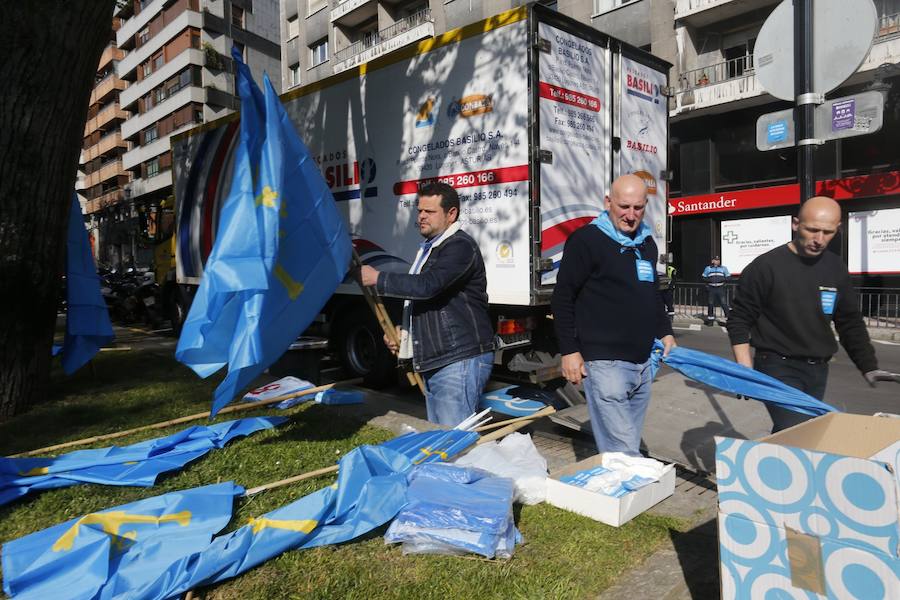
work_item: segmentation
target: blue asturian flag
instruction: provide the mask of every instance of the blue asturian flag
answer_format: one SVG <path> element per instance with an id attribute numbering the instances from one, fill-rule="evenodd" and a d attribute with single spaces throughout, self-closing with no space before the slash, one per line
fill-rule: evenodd
<path id="1" fill-rule="evenodd" d="M 147 572 L 156 573 L 160 567 L 185 558 L 209 546 L 212 537 L 226 526 L 231 519 L 234 498 L 245 490 L 231 482 L 218 484 L 165 494 L 86 515 L 5 543 L 2 548 L 3 591 L 19 600 L 58 598 L 101 598 L 101 590 L 106 593 L 103 597 L 114 597 L 115 588 L 108 585 L 112 573 L 116 582 L 143 581 Z"/>
<path id="2" fill-rule="evenodd" d="M 651 357 L 657 369 L 660 358 L 665 364 L 691 379 L 723 391 L 770 403 L 788 410 L 811 416 L 817 416 L 830 412 L 840 412 L 836 408 L 770 376 L 727 359 L 695 350 L 679 346 L 672 349 L 667 357 L 661 359 L 662 345 L 657 339 Z"/>
<path id="3" fill-rule="evenodd" d="M 162 438 L 155 438 L 127 446 L 82 450 L 50 458 L 0 458 L 0 506 L 34 491 L 65 487 L 85 483 L 120 486 L 151 487 L 161 473 L 177 470 L 214 449 L 221 448 L 233 439 L 278 426 L 287 420 L 283 417 L 256 417 L 202 426 L 194 426 Z"/>
<path id="4" fill-rule="evenodd" d="M 54 546 L 75 521 L 39 532 L 7 544 L 3 549 L 4 588 L 8 594 L 17 593 L 23 598 L 72 597 L 71 588 L 66 582 L 67 577 L 88 579 L 95 593 L 77 595 L 83 598 L 145 600 L 171 598 L 197 587 L 214 584 L 236 576 L 288 550 L 314 547 L 352 540 L 391 520 L 406 503 L 407 478 L 415 462 L 430 462 L 450 459 L 478 439 L 478 433 L 455 430 L 439 431 L 408 434 L 379 446 L 361 446 L 348 453 L 340 461 L 337 482 L 276 510 L 252 519 L 243 527 L 212 539 L 208 537 L 188 538 L 186 544 L 173 526 L 146 541 L 141 534 L 121 557 L 98 541 L 93 554 L 70 557 L 55 553 Z M 81 522 L 97 522 L 112 540 L 112 548 L 130 527 L 113 530 L 102 526 L 111 518 L 86 515 Z M 231 512 L 216 504 L 202 514 L 222 514 L 222 527 L 229 519 Z M 133 504 L 102 512 L 127 516 L 138 512 Z M 171 493 L 141 502 L 157 501 L 155 505 L 171 505 Z M 184 511 L 175 504 L 165 515 Z M 45 584 L 39 575 L 50 573 L 54 575 Z M 33 570 L 27 565 L 36 560 L 40 561 Z"/>
<path id="5" fill-rule="evenodd" d="M 101 347 L 113 342 L 114 336 L 107 306 L 100 291 L 100 282 L 91 251 L 87 232 L 85 228 L 80 205 L 77 196 L 73 194 L 68 228 L 66 269 L 67 279 L 67 312 L 65 338 L 62 348 L 62 365 L 66 374 L 71 375 L 90 360 L 98 352 Z"/>
<path id="6" fill-rule="evenodd" d="M 216 239 L 176 350 L 176 357 L 204 378 L 227 364 L 229 373 L 215 391 L 211 411 L 213 416 L 257 376 L 280 357 L 322 308 L 347 273 L 351 254 L 351 239 L 318 166 L 296 132 L 268 78 L 264 77 L 264 93 L 260 93 L 238 51 L 232 52 L 238 69 L 238 86 L 242 102 L 240 135 L 230 193 L 223 206 Z"/>

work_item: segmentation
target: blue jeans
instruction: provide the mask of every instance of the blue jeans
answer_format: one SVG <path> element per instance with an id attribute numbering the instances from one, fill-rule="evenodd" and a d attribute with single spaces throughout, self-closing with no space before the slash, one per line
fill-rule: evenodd
<path id="1" fill-rule="evenodd" d="M 447 427 L 454 427 L 476 411 L 485 385 L 491 374 L 494 354 L 489 352 L 477 356 L 455 362 L 435 370 L 422 373 L 426 387 L 426 404 L 428 421 Z"/>
<path id="2" fill-rule="evenodd" d="M 652 378 L 650 361 L 641 364 L 617 360 L 596 360 L 585 362 L 588 374 L 584 382 L 592 428 L 597 446 L 599 452 L 621 452 L 635 456 L 640 456 L 640 443 L 645 414 L 649 403 Z"/>

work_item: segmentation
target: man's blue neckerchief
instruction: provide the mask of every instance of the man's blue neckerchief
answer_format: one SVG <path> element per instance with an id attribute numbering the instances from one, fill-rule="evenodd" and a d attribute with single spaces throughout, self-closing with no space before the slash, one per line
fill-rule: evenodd
<path id="1" fill-rule="evenodd" d="M 620 245 L 620 253 L 624 253 L 630 248 L 636 253 L 638 261 L 642 259 L 641 253 L 638 247 L 643 243 L 646 238 L 651 236 L 651 229 L 645 223 L 641 222 L 633 239 L 616 229 L 609 217 L 608 211 L 604 211 L 591 222 L 611 239 Z"/>

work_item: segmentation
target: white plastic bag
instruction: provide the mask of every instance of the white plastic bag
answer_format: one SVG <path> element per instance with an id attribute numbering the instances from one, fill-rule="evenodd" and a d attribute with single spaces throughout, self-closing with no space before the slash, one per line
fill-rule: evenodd
<path id="1" fill-rule="evenodd" d="M 514 432 L 498 442 L 490 442 L 476 447 L 468 453 L 454 461 L 458 465 L 475 467 L 499 476 L 513 479 L 515 486 L 514 502 L 531 505 L 545 501 L 546 495 L 547 462 L 535 447 L 530 435 Z"/>

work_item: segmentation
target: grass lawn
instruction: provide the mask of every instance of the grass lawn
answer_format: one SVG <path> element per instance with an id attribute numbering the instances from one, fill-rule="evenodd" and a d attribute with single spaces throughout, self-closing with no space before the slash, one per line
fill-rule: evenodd
<path id="1" fill-rule="evenodd" d="M 289 552 L 229 582 L 198 592 L 205 598 L 406 598 L 591 598 L 610 585 L 617 576 L 653 552 L 673 529 L 682 530 L 684 524 L 672 519 L 644 515 L 618 529 L 542 504 L 517 510 L 517 524 L 526 541 L 509 561 L 437 556 L 404 556 L 398 546 L 385 546 L 380 529 L 359 540 L 337 546 Z M 391 432 L 347 418 L 340 407 L 306 404 L 288 411 L 262 410 L 222 416 L 220 421 L 255 415 L 287 414 L 292 421 L 274 430 L 261 432 L 209 453 L 180 472 L 163 476 L 152 489 L 82 485 L 32 494 L 0 509 L 0 543 L 87 513 L 167 492 L 231 479 L 248 488 L 334 464 L 342 455 L 360 444 L 378 443 L 391 437 Z M 24 415 L 0 425 L 0 451 L 3 455 L 147 424 L 209 409 L 212 391 L 220 379 L 201 380 L 165 353 L 148 351 L 102 352 L 94 361 L 93 375 L 87 367 L 72 377 L 54 371 L 49 398 Z M 333 482 L 331 475 L 287 486 L 239 502 L 229 529 Z M 168 429 L 146 432 L 113 441 L 119 446 L 172 433 L 191 424 L 185 424 Z"/>

